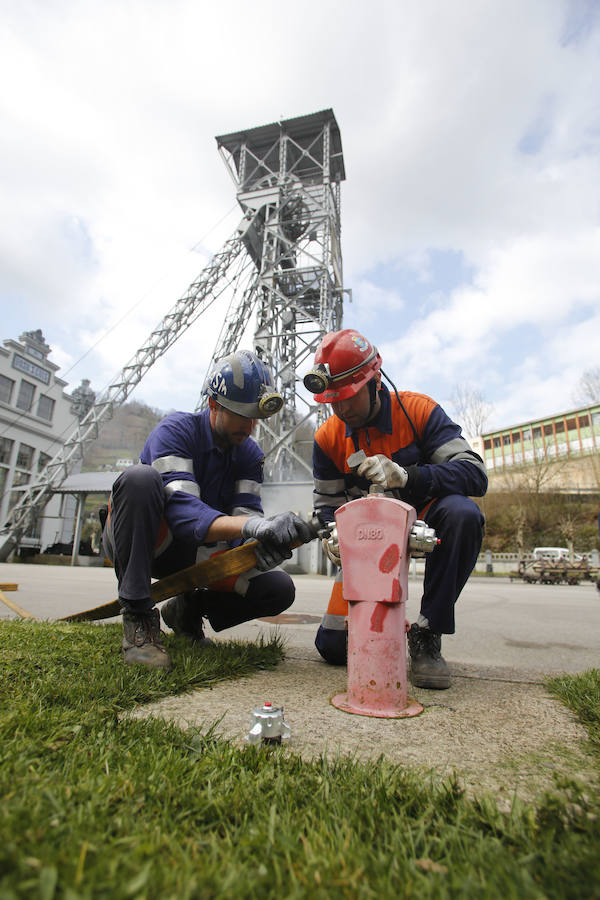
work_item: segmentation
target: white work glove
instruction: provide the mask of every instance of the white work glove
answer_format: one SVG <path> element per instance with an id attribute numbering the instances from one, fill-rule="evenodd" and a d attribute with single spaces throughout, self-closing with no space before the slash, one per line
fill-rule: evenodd
<path id="1" fill-rule="evenodd" d="M 337 567 L 341 567 L 341 559 L 337 529 L 335 525 L 329 537 L 322 540 L 322 544 L 323 550 L 327 556 Z"/>
<path id="2" fill-rule="evenodd" d="M 365 460 L 357 467 L 356 474 L 384 487 L 384 489 L 397 489 L 405 487 L 408 480 L 408 474 L 406 470 L 384 455 L 378 454 Z"/>
<path id="3" fill-rule="evenodd" d="M 264 518 L 257 516 L 252 516 L 243 524 L 241 534 L 244 539 L 253 538 L 268 547 L 269 551 L 281 551 L 286 550 L 295 544 L 305 543 L 317 536 L 314 529 L 293 512 L 285 512 L 272 517 Z"/>

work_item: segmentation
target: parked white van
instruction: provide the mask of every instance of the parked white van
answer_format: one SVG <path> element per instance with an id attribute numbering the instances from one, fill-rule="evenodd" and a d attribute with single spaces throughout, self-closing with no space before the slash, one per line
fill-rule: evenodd
<path id="1" fill-rule="evenodd" d="M 534 559 L 550 559 L 555 561 L 560 560 L 564 560 L 569 561 L 570 556 L 568 548 L 560 547 L 536 547 L 533 551 L 533 555 Z M 581 555 L 574 553 L 573 556 L 574 561 L 578 561 L 582 559 Z"/>

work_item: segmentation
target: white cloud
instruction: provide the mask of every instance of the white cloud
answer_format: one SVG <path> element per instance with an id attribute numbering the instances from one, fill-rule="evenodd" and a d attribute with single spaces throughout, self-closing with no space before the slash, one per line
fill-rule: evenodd
<path id="1" fill-rule="evenodd" d="M 405 382 L 411 372 L 448 387 L 466 377 L 479 385 L 486 384 L 499 396 L 495 419 L 503 422 L 501 415 L 533 417 L 540 397 L 547 398 L 546 412 L 551 411 L 553 403 L 565 408 L 569 406 L 573 386 L 582 370 L 591 365 L 596 358 L 600 319 L 600 229 L 573 236 L 568 241 L 537 236 L 518 239 L 500 249 L 493 248 L 485 265 L 479 270 L 475 285 L 455 289 L 443 307 L 416 322 L 397 340 L 386 343 L 381 350 L 392 371 L 402 374 Z M 524 360 L 511 352 L 511 335 L 517 335 L 521 328 L 530 336 Z M 571 322 L 574 315 L 582 315 L 583 321 Z"/>
<path id="2" fill-rule="evenodd" d="M 364 327 L 373 321 L 374 316 L 384 314 L 393 314 L 399 312 L 405 305 L 405 301 L 396 290 L 387 290 L 375 284 L 367 278 L 361 278 L 353 286 L 353 317 L 357 319 L 357 328 Z"/>
<path id="3" fill-rule="evenodd" d="M 306 0 L 301 9 L 269 0 L 258 7 L 236 0 L 223 5 L 178 1 L 138 0 L 128 3 L 61 2 L 6 4 L 0 47 L 3 217 L 0 221 L 0 295 L 8 308 L 3 338 L 41 326 L 58 359 L 77 361 L 128 309 L 133 312 L 73 370 L 73 384 L 88 376 L 97 390 L 124 365 L 232 231 L 239 217 L 233 186 L 218 155 L 213 136 L 332 106 L 340 124 L 348 180 L 342 187 L 342 233 L 346 279 L 355 299 L 347 314 L 366 330 L 373 315 L 390 337 L 382 348 L 399 383 L 448 397 L 452 384 L 472 379 L 496 406 L 496 416 L 519 417 L 535 405 L 569 396 L 581 370 L 598 362 L 592 334 L 598 323 L 598 205 L 600 33 L 591 18 L 586 29 L 567 0 L 497 0 L 410 3 Z M 146 377 L 135 394 L 155 406 L 189 406 L 217 337 L 224 308 L 221 304 L 192 328 Z M 461 256 L 471 275 L 463 284 L 438 282 L 431 251 L 451 251 Z M 536 327 L 536 344 L 516 360 L 511 344 L 517 329 Z M 400 279 L 407 270 L 427 289 L 419 309 Z M 188 252 L 200 241 L 201 255 Z"/>

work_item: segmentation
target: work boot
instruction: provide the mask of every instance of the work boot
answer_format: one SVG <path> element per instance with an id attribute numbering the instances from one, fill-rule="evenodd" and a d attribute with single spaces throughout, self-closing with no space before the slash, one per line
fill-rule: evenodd
<path id="1" fill-rule="evenodd" d="M 450 677 L 446 662 L 441 655 L 441 635 L 414 623 L 408 633 L 408 646 L 411 659 L 411 680 L 414 686 L 431 689 L 446 689 L 450 687 Z"/>
<path id="2" fill-rule="evenodd" d="M 204 635 L 203 624 L 203 619 L 198 597 L 199 591 L 193 591 L 175 596 L 166 602 L 161 609 L 162 618 L 165 623 L 175 634 L 180 635 L 188 639 L 197 646 L 202 647 L 212 645 L 213 641 Z"/>
<path id="3" fill-rule="evenodd" d="M 161 643 L 160 620 L 158 609 L 154 608 L 146 613 L 123 613 L 123 632 L 122 649 L 124 664 L 129 665 L 139 664 L 152 668 L 163 668 L 167 670 L 171 668 L 171 661 L 169 655 Z"/>

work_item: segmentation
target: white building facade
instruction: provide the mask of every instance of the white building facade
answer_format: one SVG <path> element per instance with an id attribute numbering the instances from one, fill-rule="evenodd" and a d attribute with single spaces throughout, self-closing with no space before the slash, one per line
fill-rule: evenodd
<path id="1" fill-rule="evenodd" d="M 0 347 L 0 524 L 5 525 L 10 519 L 10 509 L 17 502 L 24 487 L 35 483 L 37 475 L 56 454 L 77 425 L 77 418 L 71 410 L 73 398 L 65 392 L 66 382 L 57 376 L 59 367 L 48 359 L 51 349 L 46 342 L 42 331 L 24 332 L 18 340 L 8 339 Z M 72 539 L 74 498 L 55 495 L 47 505 L 43 514 L 28 535 L 21 540 L 20 548 L 42 549 L 56 542 L 68 542 Z"/>

